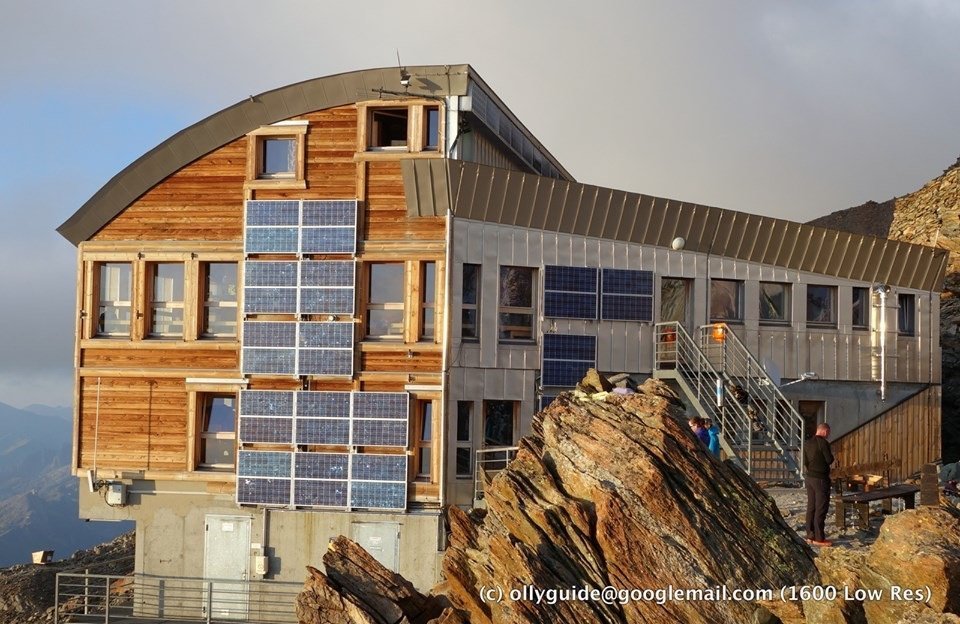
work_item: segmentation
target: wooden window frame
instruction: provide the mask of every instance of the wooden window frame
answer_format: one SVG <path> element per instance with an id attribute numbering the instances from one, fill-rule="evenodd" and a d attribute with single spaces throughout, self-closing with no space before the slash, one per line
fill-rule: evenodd
<path id="1" fill-rule="evenodd" d="M 147 329 L 146 336 L 151 339 L 170 340 L 181 340 L 185 338 L 186 325 L 188 321 L 186 303 L 188 296 L 187 266 L 183 262 L 173 261 L 152 261 L 147 263 L 145 291 L 146 303 L 144 307 L 148 314 L 145 325 Z M 156 288 L 157 270 L 160 265 L 178 265 L 181 269 L 181 286 L 182 296 L 180 300 L 161 301 L 155 300 Z M 160 332 L 155 331 L 156 309 L 181 310 L 180 326 L 182 330 L 178 333 Z"/>
<path id="2" fill-rule="evenodd" d="M 400 261 L 382 261 L 364 263 L 364 291 L 365 309 L 363 313 L 363 321 L 364 325 L 363 332 L 364 340 L 392 342 L 404 341 L 406 336 L 406 321 L 408 306 L 408 300 L 410 296 L 409 288 L 405 288 L 403 296 L 399 302 L 394 301 L 381 303 L 375 303 L 371 302 L 373 267 L 381 265 L 394 265 L 400 267 L 405 283 L 409 272 L 407 266 L 408 262 Z M 401 311 L 401 325 L 398 333 L 376 334 L 371 334 L 370 313 L 373 310 Z"/>
<path id="3" fill-rule="evenodd" d="M 203 340 L 234 340 L 238 338 L 239 314 L 240 274 L 240 263 L 236 261 L 206 260 L 199 263 L 199 271 L 198 288 L 200 297 L 197 318 L 197 325 L 198 337 Z M 235 268 L 234 301 L 210 301 L 208 277 L 211 264 L 232 264 Z M 220 334 L 208 332 L 207 311 L 212 308 L 234 309 L 234 330 L 232 334 Z"/>
<path id="4" fill-rule="evenodd" d="M 407 157 L 442 157 L 444 152 L 445 138 L 445 106 L 443 101 L 418 98 L 406 99 L 380 100 L 358 103 L 358 132 L 357 136 L 358 156 L 364 159 Z M 407 146 L 371 146 L 373 136 L 373 115 L 377 110 L 407 108 Z M 426 109 L 438 109 L 438 143 L 436 147 L 427 148 L 427 118 Z"/>
<path id="5" fill-rule="evenodd" d="M 429 342 L 436 342 L 439 337 L 438 315 L 439 309 L 437 302 L 439 290 L 438 285 L 439 269 L 437 261 L 423 261 L 419 263 L 419 270 L 421 293 L 419 299 L 420 317 L 417 323 L 419 340 Z M 428 266 L 433 265 L 433 301 L 426 301 L 428 273 Z M 433 330 L 431 335 L 426 334 L 426 310 L 431 310 L 433 313 Z"/>
<path id="6" fill-rule="evenodd" d="M 306 189 L 305 170 L 305 152 L 306 136 L 309 125 L 307 121 L 292 120 L 261 127 L 247 134 L 247 153 L 245 190 L 258 189 L 294 189 L 299 190 Z M 284 138 L 294 140 L 296 155 L 295 171 L 289 176 L 283 176 L 263 177 L 262 172 L 263 165 L 262 148 L 264 139 Z"/>
<path id="7" fill-rule="evenodd" d="M 237 440 L 239 417 L 237 410 L 239 405 L 237 388 L 217 389 L 207 389 L 190 393 L 190 406 L 193 412 L 190 416 L 191 430 L 189 434 L 192 442 L 188 447 L 191 451 L 188 457 L 189 469 L 193 472 L 201 472 L 205 474 L 232 474 L 235 470 L 238 447 Z M 204 427 L 204 418 L 209 401 L 218 398 L 232 397 L 234 401 L 234 428 L 232 432 L 205 432 Z M 203 439 L 234 440 L 233 464 L 206 464 L 202 462 Z"/>
<path id="8" fill-rule="evenodd" d="M 135 263 L 128 260 L 105 260 L 93 262 L 91 289 L 93 303 L 90 307 L 93 316 L 91 328 L 89 333 L 90 337 L 105 339 L 131 339 L 136 317 L 134 302 L 136 295 L 136 277 L 137 273 Z M 113 308 L 127 308 L 129 317 L 127 333 L 111 333 L 101 332 L 99 319 L 104 302 L 101 291 L 103 269 L 108 265 L 120 265 L 125 263 L 129 268 L 129 282 L 128 299 L 125 301 L 121 299 L 109 301 Z"/>

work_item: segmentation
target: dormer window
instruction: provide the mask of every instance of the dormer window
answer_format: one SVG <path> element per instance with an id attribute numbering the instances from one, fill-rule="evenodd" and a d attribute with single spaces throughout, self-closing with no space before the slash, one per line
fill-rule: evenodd
<path id="1" fill-rule="evenodd" d="M 406 149 L 408 144 L 408 107 L 401 108 L 390 108 L 372 109 L 371 117 L 370 149 L 374 150 L 383 149 Z"/>
<path id="2" fill-rule="evenodd" d="M 432 100 L 399 100 L 395 101 L 380 101 L 358 104 L 361 123 L 358 130 L 359 151 L 374 154 L 380 152 L 388 153 L 372 158 L 393 158 L 395 153 L 408 154 L 439 155 L 443 141 L 443 126 L 442 105 Z"/>
<path id="3" fill-rule="evenodd" d="M 248 134 L 246 189 L 267 188 L 306 189 L 304 173 L 305 153 L 305 140 L 308 123 L 304 121 L 284 121 L 268 126 L 264 126 Z"/>

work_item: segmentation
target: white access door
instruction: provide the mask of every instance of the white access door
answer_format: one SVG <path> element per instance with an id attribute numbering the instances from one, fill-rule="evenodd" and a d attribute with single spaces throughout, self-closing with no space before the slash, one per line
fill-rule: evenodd
<path id="1" fill-rule="evenodd" d="M 204 578 L 213 580 L 210 586 L 210 617 L 217 619 L 246 619 L 248 614 L 248 587 L 250 552 L 251 518 L 244 516 L 206 515 L 205 520 Z M 206 598 L 205 594 L 204 615 L 206 616 Z"/>
<path id="2" fill-rule="evenodd" d="M 394 572 L 398 572 L 399 528 L 399 523 L 393 522 L 371 522 L 367 523 L 352 523 L 352 539 L 361 546 L 386 568 Z"/>

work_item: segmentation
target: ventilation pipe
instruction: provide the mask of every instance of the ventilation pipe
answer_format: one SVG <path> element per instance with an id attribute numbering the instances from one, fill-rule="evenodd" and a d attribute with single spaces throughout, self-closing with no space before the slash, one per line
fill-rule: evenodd
<path id="1" fill-rule="evenodd" d="M 885 284 L 876 284 L 873 288 L 874 293 L 878 294 L 879 302 L 879 315 L 878 319 L 879 345 L 879 357 L 878 370 L 880 385 L 880 398 L 881 402 L 885 402 L 886 398 L 886 376 L 885 372 L 886 366 L 887 321 L 887 296 L 890 291 L 890 287 Z"/>

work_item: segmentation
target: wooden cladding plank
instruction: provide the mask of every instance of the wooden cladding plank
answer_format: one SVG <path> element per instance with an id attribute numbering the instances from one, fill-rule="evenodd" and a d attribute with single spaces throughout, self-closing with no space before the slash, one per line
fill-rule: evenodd
<path id="1" fill-rule="evenodd" d="M 445 216 L 433 217 L 408 217 L 400 164 L 399 160 L 378 160 L 365 163 L 365 208 L 363 216 L 363 228 L 365 239 L 373 240 L 445 240 Z"/>
<path id="2" fill-rule="evenodd" d="M 145 348 L 133 349 L 88 348 L 81 351 L 81 366 L 92 367 L 172 368 L 199 369 L 239 369 L 239 349 L 224 350 L 220 349 L 152 349 L 144 345 Z"/>
<path id="3" fill-rule="evenodd" d="M 80 468 L 88 468 L 123 469 L 183 471 L 187 468 L 187 405 L 188 395 L 183 380 L 174 379 L 116 378 L 80 378 L 80 416 L 78 428 L 78 452 Z"/>
<path id="4" fill-rule="evenodd" d="M 419 352 L 392 352 L 361 352 L 361 372 L 414 372 L 418 373 L 435 372 L 440 372 L 442 365 L 442 355 L 438 352 L 431 353 Z"/>

